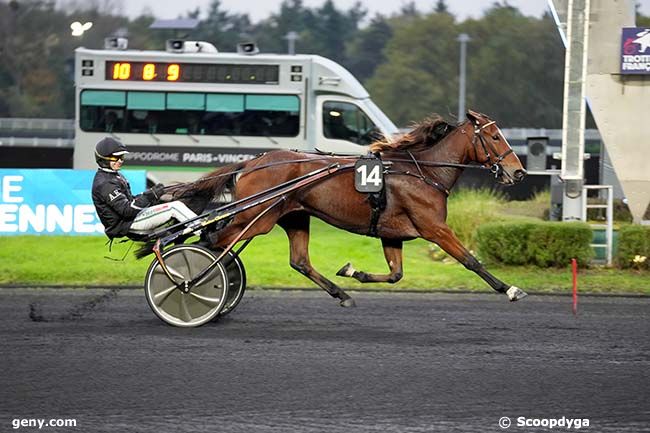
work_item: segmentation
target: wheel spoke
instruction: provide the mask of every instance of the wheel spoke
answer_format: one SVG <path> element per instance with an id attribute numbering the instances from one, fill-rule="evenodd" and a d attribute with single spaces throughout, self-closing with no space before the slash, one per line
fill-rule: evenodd
<path id="1" fill-rule="evenodd" d="M 221 298 L 214 298 L 203 296 L 191 291 L 189 294 L 202 303 L 207 306 L 213 308 L 218 306 L 221 302 Z"/>
<path id="2" fill-rule="evenodd" d="M 156 306 L 160 306 L 169 296 L 176 288 L 176 284 L 168 288 L 161 291 L 153 295 L 153 299 L 154 303 Z"/>
<path id="3" fill-rule="evenodd" d="M 180 279 L 183 280 L 186 278 L 180 273 L 173 268 L 168 265 L 166 266 L 172 276 Z M 154 270 L 155 273 L 166 275 L 165 271 L 163 270 L 162 266 L 158 265 Z"/>
<path id="4" fill-rule="evenodd" d="M 187 267 L 187 271 L 189 278 L 192 278 L 193 276 L 191 263 L 187 255 L 187 251 L 183 249 L 182 251 L 181 249 L 181 254 L 185 262 Z"/>
<path id="5" fill-rule="evenodd" d="M 180 307 L 180 314 L 182 319 L 186 322 L 188 322 L 192 320 L 187 304 L 187 298 L 186 294 L 181 296 Z"/>
<path id="6" fill-rule="evenodd" d="M 196 288 L 197 287 L 202 285 L 207 281 L 211 279 L 215 279 L 215 281 L 219 281 L 215 278 L 219 275 L 214 275 L 218 273 L 218 268 L 215 269 L 213 269 L 204 276 L 198 281 L 194 284 Z"/>

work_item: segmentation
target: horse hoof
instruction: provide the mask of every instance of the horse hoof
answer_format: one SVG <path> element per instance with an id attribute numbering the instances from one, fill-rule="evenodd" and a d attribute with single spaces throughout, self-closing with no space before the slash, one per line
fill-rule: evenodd
<path id="1" fill-rule="evenodd" d="M 352 298 L 348 298 L 348 299 L 343 300 L 340 302 L 340 306 L 343 307 L 349 308 L 356 307 L 356 303 L 355 302 Z"/>
<path id="2" fill-rule="evenodd" d="M 507 294 L 510 301 L 513 302 L 524 298 L 524 297 L 528 296 L 527 293 L 515 286 L 511 286 L 507 291 L 506 294 Z"/>
<path id="3" fill-rule="evenodd" d="M 351 264 L 349 262 L 341 268 L 336 274 L 337 276 L 348 277 L 352 277 L 355 271 Z"/>

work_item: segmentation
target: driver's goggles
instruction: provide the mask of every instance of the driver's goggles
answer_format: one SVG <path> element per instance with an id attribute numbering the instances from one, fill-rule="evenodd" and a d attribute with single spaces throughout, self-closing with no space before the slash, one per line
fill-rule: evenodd
<path id="1" fill-rule="evenodd" d="M 114 156 L 116 155 L 112 155 L 106 158 L 109 160 L 115 162 L 119 161 L 120 162 L 124 162 L 124 155 Z"/>

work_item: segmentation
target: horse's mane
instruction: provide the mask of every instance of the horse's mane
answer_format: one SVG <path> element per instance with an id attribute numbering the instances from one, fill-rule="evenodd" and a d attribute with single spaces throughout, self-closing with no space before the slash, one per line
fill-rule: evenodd
<path id="1" fill-rule="evenodd" d="M 392 152 L 407 151 L 416 152 L 426 150 L 440 141 L 457 127 L 450 124 L 437 114 L 433 114 L 420 122 L 412 124 L 412 130 L 396 138 L 386 137 L 371 144 L 370 149 L 371 152 Z"/>

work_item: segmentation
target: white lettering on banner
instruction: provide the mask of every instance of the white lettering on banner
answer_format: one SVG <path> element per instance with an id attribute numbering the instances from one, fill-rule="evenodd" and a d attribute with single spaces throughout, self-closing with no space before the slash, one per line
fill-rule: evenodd
<path id="1" fill-rule="evenodd" d="M 47 205 L 40 204 L 36 206 L 8 204 L 0 204 L 0 233 L 26 233 L 30 232 L 40 233 L 47 232 L 51 233 L 58 230 L 68 233 L 72 232 L 81 233 L 103 233 L 105 227 L 100 223 L 95 223 L 96 218 L 94 206 L 85 204 L 73 206 L 65 205 L 62 209 L 53 204 Z"/>
<path id="2" fill-rule="evenodd" d="M 14 185 L 10 184 L 13 182 L 23 182 L 24 177 L 19 175 L 7 175 L 2 178 L 2 201 L 6 203 L 19 203 L 24 201 L 23 197 L 12 197 L 10 192 L 18 192 L 22 190 L 22 186 Z"/>
<path id="3" fill-rule="evenodd" d="M 18 209 L 18 205 L 8 204 L 0 204 L 0 232 L 16 232 L 18 228 L 18 225 L 14 223 L 17 219 L 15 214 Z"/>
<path id="4" fill-rule="evenodd" d="M 175 162 L 179 161 L 179 153 L 151 152 L 133 152 L 126 155 L 126 159 L 130 161 L 149 161 L 168 162 L 166 161 Z"/>
<path id="5" fill-rule="evenodd" d="M 35 206 L 35 210 L 32 210 L 30 206 L 26 205 L 21 205 L 18 211 L 19 216 L 18 231 L 21 232 L 27 232 L 30 226 L 37 232 L 42 232 L 45 230 L 46 210 L 44 205 L 39 205 Z"/>
<path id="6" fill-rule="evenodd" d="M 73 207 L 70 205 L 63 206 L 63 212 L 55 205 L 47 205 L 47 215 L 46 228 L 48 232 L 54 232 L 58 225 L 64 233 L 68 233 L 72 230 L 73 222 Z"/>
<path id="7" fill-rule="evenodd" d="M 212 159 L 213 155 L 210 153 L 183 153 L 182 162 L 203 163 L 212 163 Z"/>
<path id="8" fill-rule="evenodd" d="M 254 158 L 256 155 L 244 154 L 217 154 L 217 160 L 221 163 L 234 163 L 243 162 Z"/>
<path id="9" fill-rule="evenodd" d="M 78 205 L 74 207 L 74 231 L 78 233 L 94 233 L 96 228 L 94 223 L 95 217 L 95 210 L 93 205 Z"/>

